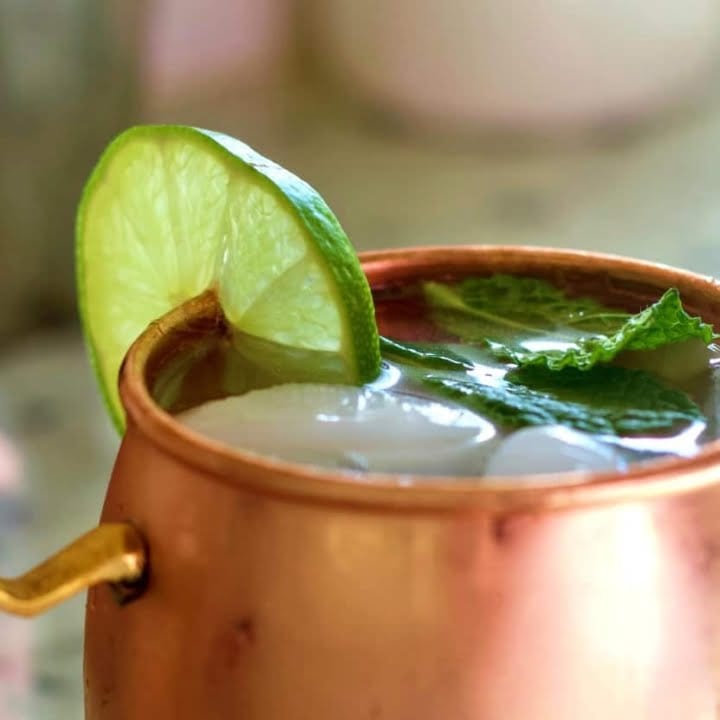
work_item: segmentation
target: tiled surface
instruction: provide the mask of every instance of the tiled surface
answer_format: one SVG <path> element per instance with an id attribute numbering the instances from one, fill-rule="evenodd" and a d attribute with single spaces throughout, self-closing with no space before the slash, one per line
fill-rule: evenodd
<path id="1" fill-rule="evenodd" d="M 720 276 L 720 163 L 720 108 L 706 111 L 634 137 L 596 139 L 591 143 L 510 151 L 435 145 L 397 135 L 393 130 L 375 131 L 311 98 L 290 112 L 282 99 L 251 110 L 230 102 L 210 107 L 177 109 L 172 119 L 222 129 L 241 136 L 310 180 L 325 195 L 359 248 L 438 243 L 507 242 L 590 248 L 645 257 Z M 0 493 L 0 574 L 14 574 L 96 522 L 117 441 L 100 407 L 78 334 L 67 332 L 26 341 L 0 356 L 0 430 L 14 438 L 25 462 L 20 498 Z M 0 720 L 82 717 L 82 600 L 76 600 L 36 621 L 0 620 Z"/>

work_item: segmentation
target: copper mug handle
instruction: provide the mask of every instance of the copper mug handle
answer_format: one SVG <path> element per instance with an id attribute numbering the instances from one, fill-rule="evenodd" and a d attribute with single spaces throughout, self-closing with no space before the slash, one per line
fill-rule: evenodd
<path id="1" fill-rule="evenodd" d="M 105 523 L 82 536 L 51 557 L 26 573 L 16 578 L 8 579 L 0 578 L 0 610 L 11 614 L 29 617 L 44 612 L 79 592 L 102 582 L 109 582 L 119 602 L 123 603 L 135 598 L 142 592 L 147 567 L 147 552 L 145 543 L 139 531 L 127 523 Z"/>

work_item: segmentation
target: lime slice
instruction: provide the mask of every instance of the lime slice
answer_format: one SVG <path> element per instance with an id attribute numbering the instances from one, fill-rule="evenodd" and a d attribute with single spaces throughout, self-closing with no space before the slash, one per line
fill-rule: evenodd
<path id="1" fill-rule="evenodd" d="M 95 370 L 112 418 L 121 432 L 125 422 L 117 388 L 117 374 L 127 349 L 149 323 L 185 301 L 214 287 L 228 320 L 241 332 L 294 348 L 338 354 L 345 382 L 361 384 L 373 379 L 379 371 L 378 339 L 370 290 L 355 253 L 339 223 L 318 193 L 310 185 L 232 137 L 213 132 L 181 126 L 139 126 L 125 131 L 108 146 L 86 184 L 78 210 L 76 234 L 76 255 L 80 314 Z"/>

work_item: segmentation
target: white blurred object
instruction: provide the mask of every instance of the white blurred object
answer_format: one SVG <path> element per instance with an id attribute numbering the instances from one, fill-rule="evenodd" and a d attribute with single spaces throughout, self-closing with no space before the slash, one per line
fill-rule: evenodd
<path id="1" fill-rule="evenodd" d="M 465 130 L 480 126 L 520 130 L 553 130 L 628 121 L 648 114 L 704 87 L 714 69 L 720 40 L 720 4 L 713 0 L 503 0 L 459 0 L 445 4 L 430 0 L 315 0 L 320 44 L 329 52 L 337 75 L 378 106 L 424 125 L 440 125 Z"/>
<path id="2" fill-rule="evenodd" d="M 604 471 L 623 471 L 626 467 L 625 459 L 611 446 L 603 444 L 587 434 L 563 426 L 544 426 L 526 428 L 513 433 L 503 441 L 490 458 L 485 469 L 487 476 L 507 476 L 528 475 L 542 473 L 563 473 L 571 471 L 599 472 Z"/>
<path id="3" fill-rule="evenodd" d="M 160 105 L 188 94 L 216 86 L 227 89 L 228 85 L 256 87 L 273 81 L 281 71 L 287 57 L 291 40 L 292 0 L 155 0 L 152 4 L 146 37 L 144 94 L 146 106 Z"/>
<path id="4" fill-rule="evenodd" d="M 25 619 L 4 616 L 0 615 L 0 694 L 0 720 L 22 720 L 28 717 L 26 711 L 33 688 L 32 657 L 32 642 L 33 626 Z"/>
<path id="5" fill-rule="evenodd" d="M 19 453 L 6 437 L 0 433 L 0 493 L 7 491 L 15 490 L 19 486 L 21 475 L 21 459 Z"/>
<path id="6" fill-rule="evenodd" d="M 180 420 L 197 432 L 229 445 L 294 461 L 363 471 L 432 474 L 478 475 L 495 438 L 495 429 L 489 422 L 470 411 L 411 396 L 347 386 L 300 384 L 286 384 L 204 404 L 179 416 Z"/>
<path id="7" fill-rule="evenodd" d="M 0 615 L 0 720 L 21 720 L 25 716 L 21 709 L 27 701 L 32 689 L 32 674 L 31 655 L 32 627 L 26 620 Z M 18 505 L 22 476 L 22 463 L 20 454 L 10 440 L 0 432 L 0 576 L 14 569 L 12 556 L 21 555 L 19 548 L 21 538 L 18 529 Z"/>

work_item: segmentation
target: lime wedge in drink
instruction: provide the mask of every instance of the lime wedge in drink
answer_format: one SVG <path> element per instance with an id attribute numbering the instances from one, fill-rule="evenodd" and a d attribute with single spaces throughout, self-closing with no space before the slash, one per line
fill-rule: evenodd
<path id="1" fill-rule="evenodd" d="M 117 389 L 117 374 L 127 349 L 149 323 L 190 298 L 214 287 L 228 321 L 243 333 L 296 349 L 338 355 L 344 382 L 361 384 L 373 379 L 379 371 L 378 341 L 371 295 L 356 254 L 339 223 L 319 194 L 308 184 L 234 138 L 214 132 L 181 126 L 139 126 L 125 131 L 108 146 L 86 184 L 78 210 L 76 244 L 79 307 L 87 343 L 103 394 L 118 430 L 124 429 L 124 416 Z"/>

